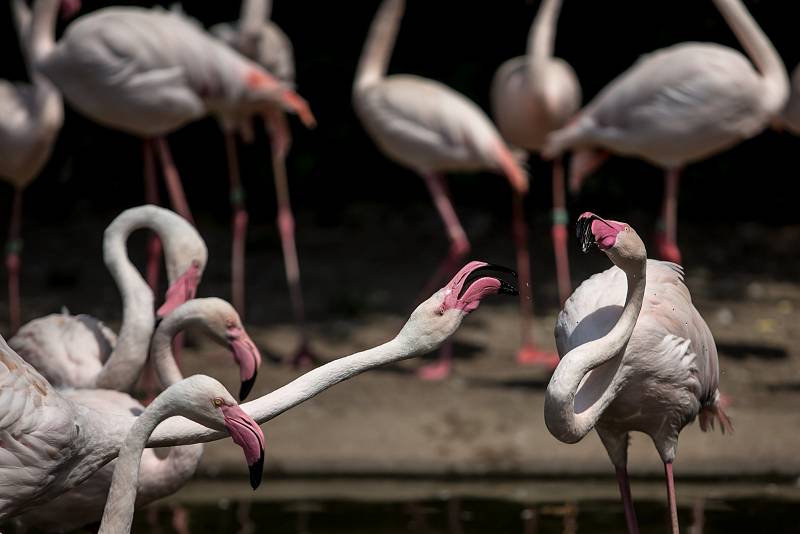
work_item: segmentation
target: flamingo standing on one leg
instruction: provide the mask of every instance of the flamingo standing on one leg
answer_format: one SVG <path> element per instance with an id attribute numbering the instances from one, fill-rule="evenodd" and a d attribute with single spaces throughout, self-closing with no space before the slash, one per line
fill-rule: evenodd
<path id="1" fill-rule="evenodd" d="M 136 418 L 130 413 L 100 412 L 91 406 L 83 406 L 66 398 L 14 352 L 0 336 L 0 431 L 10 438 L 0 442 L 0 478 L 7 483 L 0 486 L 0 521 L 49 500 L 81 483 L 103 465 L 115 457 L 124 438 Z M 436 349 L 454 334 L 465 316 L 475 310 L 484 298 L 496 293 L 517 294 L 516 280 L 510 270 L 472 261 L 459 271 L 447 285 L 417 307 L 396 337 L 380 346 L 332 361 L 305 374 L 284 387 L 242 406 L 261 424 L 335 385 L 372 368 L 424 354 Z M 225 432 L 213 431 L 185 420 L 176 419 L 164 422 L 147 443 L 151 448 L 206 442 L 227 437 Z"/>
<path id="2" fill-rule="evenodd" d="M 316 362 L 317 358 L 310 349 L 308 334 L 306 328 L 304 307 L 294 229 L 294 217 L 292 213 L 285 161 L 291 144 L 291 133 L 284 113 L 277 106 L 261 114 L 270 140 L 274 178 L 278 205 L 277 221 L 283 252 L 285 269 L 295 321 L 300 331 L 300 345 L 290 361 L 295 366 Z M 212 27 L 211 32 L 244 55 L 256 62 L 280 81 L 290 87 L 294 87 L 295 73 L 292 43 L 286 35 L 270 18 L 271 0 L 244 0 L 241 8 L 240 19 L 237 24 L 219 24 Z M 231 179 L 231 200 L 234 212 L 234 227 L 232 260 L 233 284 L 233 303 L 242 314 L 244 310 L 244 242 L 248 217 L 240 181 L 233 127 L 238 126 L 246 139 L 252 136 L 249 117 L 245 117 L 236 126 L 230 120 L 223 120 Z"/>
<path id="3" fill-rule="evenodd" d="M 545 422 L 551 433 L 562 442 L 576 443 L 595 427 L 615 467 L 629 532 L 638 533 L 626 467 L 629 432 L 640 431 L 651 437 L 665 465 L 668 501 L 673 533 L 679 533 L 672 465 L 676 452 L 679 432 L 699 415 L 701 428 L 705 431 L 718 418 L 724 433 L 732 428 L 720 402 L 718 358 L 713 336 L 691 300 L 681 267 L 676 264 L 647 259 L 644 245 L 635 231 L 627 224 L 603 219 L 587 212 L 578 219 L 578 237 L 584 252 L 593 244 L 606 253 L 615 266 L 584 281 L 567 301 L 557 321 L 555 335 L 561 360 L 548 385 L 545 400 Z"/>
<path id="4" fill-rule="evenodd" d="M 260 353 L 246 332 L 239 316 L 230 304 L 218 298 L 201 298 L 191 300 L 180 306 L 160 323 L 153 337 L 151 359 L 164 386 L 170 386 L 183 379 L 171 349 L 172 341 L 179 332 L 190 326 L 199 326 L 217 342 L 230 350 L 239 368 L 242 384 L 239 394 L 240 401 L 246 397 L 252 387 L 261 359 Z M 34 528 L 45 531 L 71 531 L 100 520 L 116 464 L 112 460 L 79 486 L 23 514 L 17 519 L 17 523 L 27 529 Z M 192 477 L 201 458 L 203 450 L 202 443 L 171 448 L 165 459 L 150 450 L 143 455 L 136 506 L 139 507 L 177 492 Z M 142 405 L 123 393 L 106 390 L 73 390 L 62 393 L 72 401 L 101 410 L 113 409 L 120 413 L 134 413 L 143 411 Z"/>
<path id="5" fill-rule="evenodd" d="M 0 80 L 0 177 L 14 187 L 14 191 L 6 250 L 5 263 L 8 277 L 9 319 L 11 334 L 16 333 L 21 323 L 20 288 L 22 211 L 23 205 L 23 191 L 40 172 L 50 157 L 51 151 L 63 121 L 63 103 L 58 90 L 37 70 L 36 61 L 47 52 L 46 44 L 34 35 L 36 27 L 49 21 L 33 17 L 22 0 L 14 0 L 12 4 L 14 19 L 31 84 Z M 49 14 L 54 26 L 60 5 L 65 16 L 72 16 L 79 8 L 80 2 L 76 0 L 54 0 L 54 10 Z"/>
<path id="6" fill-rule="evenodd" d="M 144 138 L 147 202 L 157 202 L 153 163 L 152 144 L 161 163 L 172 205 L 179 214 L 191 222 L 192 218 L 179 177 L 165 140 L 166 135 L 188 123 L 208 115 L 226 115 L 259 113 L 277 106 L 298 114 L 305 124 L 313 124 L 313 116 L 302 98 L 257 65 L 210 36 L 192 21 L 179 14 L 162 10 L 127 7 L 109 7 L 87 14 L 69 26 L 62 39 L 55 45 L 52 24 L 41 29 L 42 38 L 49 41 L 49 52 L 38 59 L 38 66 L 56 85 L 70 104 L 97 122 Z M 46 13 L 56 9 L 55 0 L 36 0 L 35 9 Z M 158 260 L 151 255 L 148 273 L 155 273 L 154 263 Z"/>
<path id="7" fill-rule="evenodd" d="M 126 210 L 114 219 L 104 232 L 104 261 L 116 283 L 123 302 L 123 317 L 118 339 L 113 338 L 97 319 L 85 315 L 53 314 L 29 322 L 9 341 L 9 345 L 21 356 L 32 365 L 53 385 L 59 387 L 92 388 L 98 387 L 128 391 L 133 388 L 145 364 L 156 319 L 153 312 L 154 300 L 152 292 L 127 255 L 126 241 L 134 230 L 147 228 L 153 230 L 164 244 L 167 273 L 170 284 L 164 304 L 158 309 L 158 316 L 163 317 L 185 301 L 194 297 L 207 261 L 207 250 L 204 242 L 194 227 L 182 217 L 166 209 L 155 206 L 141 206 Z"/>
<path id="8" fill-rule="evenodd" d="M 571 149 L 574 153 L 569 186 L 574 190 L 579 189 L 584 179 L 604 158 L 596 149 L 642 158 L 666 169 L 665 190 L 661 220 L 656 238 L 659 257 L 679 263 L 682 257 L 676 241 L 677 195 L 680 169 L 689 163 L 709 157 L 761 132 L 782 110 L 788 94 L 788 79 L 783 63 L 769 40 L 739 0 L 712 0 L 753 61 L 731 48 L 711 43 L 683 43 L 646 55 L 602 90 L 574 121 L 549 136 L 543 150 L 544 157 L 554 158 Z"/>
<path id="9" fill-rule="evenodd" d="M 548 134 L 564 126 L 579 109 L 581 100 L 581 88 L 574 71 L 566 61 L 553 56 L 556 24 L 562 0 L 544 0 L 530 29 L 527 54 L 504 62 L 496 72 L 491 88 L 491 100 L 494 119 L 505 139 L 513 145 L 529 151 L 540 151 Z M 572 291 L 568 263 L 566 226 L 568 218 L 565 204 L 564 177 L 561 158 L 557 158 L 553 164 L 552 187 L 553 191 L 552 236 L 556 261 L 559 298 L 562 305 Z M 529 336 L 529 325 L 525 320 L 523 336 Z M 523 311 L 530 316 L 532 301 L 528 301 L 528 309 Z"/>
<path id="10" fill-rule="evenodd" d="M 235 443 L 242 447 L 250 473 L 250 483 L 253 490 L 259 486 L 262 478 L 264 457 L 264 435 L 258 424 L 242 410 L 223 385 L 206 375 L 195 375 L 170 386 L 153 401 L 132 426 L 120 450 L 99 531 L 102 534 L 121 534 L 130 532 L 135 508 L 141 458 L 149 437 L 157 426 L 170 416 L 179 415 L 215 429 L 226 429 L 231 435 Z"/>
<path id="11" fill-rule="evenodd" d="M 524 233 L 525 227 L 522 211 L 522 197 L 528 190 L 528 176 L 516 160 L 489 118 L 470 100 L 440 83 L 420 77 L 408 75 L 385 75 L 405 5 L 404 0 L 383 0 L 373 22 L 359 64 L 353 88 L 353 101 L 356 112 L 368 133 L 387 156 L 414 170 L 423 177 L 446 228 L 451 244 L 449 254 L 429 282 L 428 287 L 433 286 L 442 277 L 450 273 L 470 249 L 470 244 L 454 210 L 447 189 L 443 173 L 454 170 L 467 171 L 489 170 L 504 173 L 513 188 L 515 227 Z M 442 379 L 450 374 L 452 363 L 452 348 L 447 344 L 439 363 L 421 368 L 420 377 L 427 379 Z M 526 237 L 516 241 L 519 270 L 524 277 L 529 271 Z M 529 281 L 523 278 L 521 284 L 523 310 L 529 297 Z M 545 352 L 531 349 L 532 343 L 524 348 L 531 353 L 531 360 Z"/>

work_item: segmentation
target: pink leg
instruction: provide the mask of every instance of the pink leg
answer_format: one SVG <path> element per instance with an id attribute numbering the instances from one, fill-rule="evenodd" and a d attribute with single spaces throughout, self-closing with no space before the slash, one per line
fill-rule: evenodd
<path id="1" fill-rule="evenodd" d="M 667 492 L 668 504 L 670 511 L 672 534 L 679 534 L 679 527 L 677 511 L 677 507 L 673 473 L 673 465 L 671 461 L 669 462 L 665 462 L 665 471 L 667 482 Z"/>
<path id="2" fill-rule="evenodd" d="M 454 210 L 446 185 L 444 177 L 426 172 L 423 176 L 431 194 L 435 205 L 445 225 L 451 244 L 448 256 L 441 264 L 431 279 L 427 283 L 423 292 L 422 298 L 428 298 L 444 277 L 450 275 L 458 268 L 459 264 L 470 250 L 470 244 Z M 450 375 L 452 368 L 452 342 L 448 341 L 441 347 L 438 361 L 418 369 L 417 373 L 419 377 L 425 380 L 442 380 Z"/>
<path id="3" fill-rule="evenodd" d="M 171 523 L 175 532 L 179 534 L 190 534 L 189 523 L 189 514 L 186 508 L 179 504 L 174 504 L 171 506 L 172 514 L 172 519 Z"/>
<path id="4" fill-rule="evenodd" d="M 245 273 L 245 250 L 246 234 L 249 217 L 245 205 L 245 194 L 241 185 L 236 144 L 233 133 L 227 131 L 224 135 L 228 165 L 230 185 L 230 200 L 233 212 L 232 223 L 233 227 L 231 268 L 232 276 L 232 303 L 243 319 L 245 311 L 245 289 L 244 285 Z"/>
<path id="5" fill-rule="evenodd" d="M 571 286 L 569 263 L 567 248 L 567 232 L 568 214 L 566 208 L 563 159 L 559 156 L 553 163 L 552 187 L 553 191 L 553 216 L 552 237 L 556 262 L 558 291 L 560 303 L 562 307 L 572 291 Z"/>
<path id="6" fill-rule="evenodd" d="M 21 232 L 22 218 L 23 190 L 18 188 L 15 191 L 12 203 L 11 217 L 6 245 L 6 265 L 8 280 L 9 306 L 10 336 L 17 332 L 21 324 L 20 279 L 21 261 L 20 257 L 22 246 Z"/>
<path id="7" fill-rule="evenodd" d="M 151 140 L 145 139 L 143 142 L 143 152 L 145 179 L 145 199 L 148 204 L 159 205 L 159 197 L 153 149 Z M 159 278 L 162 247 L 160 240 L 157 234 L 151 233 L 148 241 L 147 250 L 147 268 L 146 273 L 147 283 L 155 295 L 158 295 Z"/>
<path id="8" fill-rule="evenodd" d="M 521 318 L 521 332 L 522 344 L 517 356 L 518 363 L 523 364 L 542 365 L 554 370 L 558 363 L 558 358 L 554 353 L 542 350 L 536 346 L 533 337 L 533 310 L 530 265 L 527 238 L 527 231 L 524 213 L 523 198 L 518 192 L 512 192 L 513 231 L 517 257 L 517 267 L 519 279 Z"/>
<path id="9" fill-rule="evenodd" d="M 286 117 L 282 110 L 272 109 L 263 116 L 270 139 L 275 187 L 278 206 L 277 220 L 281 241 L 285 270 L 294 316 L 300 335 L 300 345 L 290 361 L 295 368 L 314 366 L 320 359 L 311 351 L 306 326 L 303 296 L 295 237 L 295 222 L 291 207 L 290 194 L 285 162 L 291 142 L 291 136 Z"/>
<path id="10" fill-rule="evenodd" d="M 616 467 L 616 476 L 618 483 L 621 496 L 623 503 L 627 526 L 629 534 L 637 534 L 639 533 L 637 520 L 631 494 L 630 483 L 626 467 Z"/>
<path id="11" fill-rule="evenodd" d="M 167 187 L 173 209 L 180 215 L 193 224 L 194 222 L 186 199 L 178 172 L 173 160 L 167 143 L 164 137 L 158 137 L 154 139 L 159 158 L 162 164 L 163 172 Z"/>
<path id="12" fill-rule="evenodd" d="M 676 169 L 670 169 L 666 171 L 665 180 L 665 188 L 662 209 L 662 217 L 658 224 L 659 227 L 656 234 L 656 242 L 659 258 L 679 264 L 681 263 L 681 254 L 677 244 L 677 213 L 678 191 L 680 175 L 680 170 Z"/>

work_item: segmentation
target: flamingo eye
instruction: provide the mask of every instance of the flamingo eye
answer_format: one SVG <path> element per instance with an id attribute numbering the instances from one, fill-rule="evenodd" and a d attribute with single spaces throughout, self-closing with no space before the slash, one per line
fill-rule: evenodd
<path id="1" fill-rule="evenodd" d="M 235 321 L 234 320 L 229 318 L 229 319 L 226 320 L 226 327 L 231 328 L 235 327 L 236 325 Z"/>
<path id="2" fill-rule="evenodd" d="M 212 402 L 215 407 L 221 407 L 224 403 L 222 399 L 223 398 L 217 397 L 215 398 L 214 398 Z"/>

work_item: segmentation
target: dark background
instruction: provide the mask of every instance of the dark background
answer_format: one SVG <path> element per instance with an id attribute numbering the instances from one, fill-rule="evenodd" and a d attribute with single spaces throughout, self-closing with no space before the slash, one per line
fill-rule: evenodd
<path id="1" fill-rule="evenodd" d="M 272 19 L 284 29 L 294 43 L 298 91 L 309 100 L 320 125 L 311 132 L 292 119 L 295 141 L 288 162 L 294 208 L 321 226 L 335 227 L 341 220 L 343 210 L 363 203 L 394 207 L 430 203 L 422 181 L 411 172 L 388 161 L 369 140 L 351 110 L 350 89 L 361 46 L 378 2 L 310 2 L 277 0 Z M 487 111 L 489 86 L 494 72 L 504 60 L 524 53 L 528 30 L 539 3 L 519 1 L 472 2 L 410 0 L 389 70 L 434 78 L 469 96 Z M 715 41 L 739 49 L 738 43 L 711 1 L 675 0 L 668 2 L 614 1 L 615 2 L 565 1 L 558 26 L 556 54 L 572 64 L 582 84 L 585 102 L 645 52 L 687 40 Z M 65 124 L 50 163 L 26 193 L 25 225 L 65 222 L 92 214 L 103 217 L 143 201 L 140 142 L 132 137 L 100 127 L 67 109 Z M 772 225 L 796 222 L 797 161 L 800 139 L 769 131 L 709 160 L 689 167 L 682 182 L 679 208 L 681 222 L 762 221 Z M 214 120 L 203 120 L 169 136 L 195 217 L 225 223 L 229 216 L 225 159 L 221 134 Z M 580 198 L 569 199 L 572 214 L 587 209 L 614 214 L 637 210 L 655 219 L 661 196 L 661 172 L 645 163 L 614 157 L 588 184 Z M 745 3 L 777 48 L 791 72 L 800 59 L 797 35 L 798 3 L 749 0 Z M 263 134 L 240 155 L 253 223 L 274 220 L 275 210 L 268 149 Z M 503 221 L 510 217 L 507 184 L 501 177 L 474 174 L 455 177 L 451 183 L 457 207 L 482 210 Z M 25 78 L 7 6 L 3 6 L 0 23 L 3 51 L 0 77 Z M 534 157 L 531 163 L 532 186 L 528 201 L 532 220 L 546 215 L 550 199 L 549 170 Z M 238 2 L 186 2 L 183 9 L 207 25 L 238 17 Z M 6 213 L 10 203 L 11 187 L 0 185 L 0 208 Z M 105 0 L 85 0 L 82 14 L 109 5 Z"/>

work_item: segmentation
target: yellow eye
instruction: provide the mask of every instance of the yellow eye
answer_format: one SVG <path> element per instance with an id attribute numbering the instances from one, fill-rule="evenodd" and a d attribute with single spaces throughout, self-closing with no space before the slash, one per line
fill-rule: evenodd
<path id="1" fill-rule="evenodd" d="M 213 403 L 215 407 L 220 407 L 224 404 L 222 399 L 218 397 L 213 399 Z"/>

